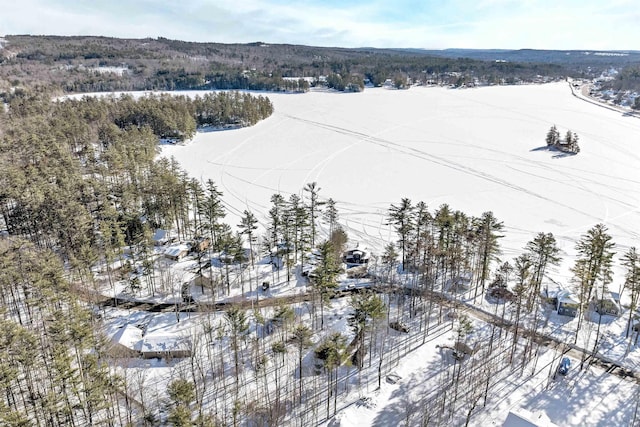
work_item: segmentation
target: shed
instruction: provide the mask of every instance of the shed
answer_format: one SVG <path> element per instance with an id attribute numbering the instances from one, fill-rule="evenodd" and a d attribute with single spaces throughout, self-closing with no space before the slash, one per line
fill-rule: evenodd
<path id="1" fill-rule="evenodd" d="M 177 244 L 179 245 L 174 245 L 167 248 L 164 253 L 165 257 L 172 260 L 177 261 L 183 258 L 187 255 L 189 250 L 189 246 L 182 244 Z"/>

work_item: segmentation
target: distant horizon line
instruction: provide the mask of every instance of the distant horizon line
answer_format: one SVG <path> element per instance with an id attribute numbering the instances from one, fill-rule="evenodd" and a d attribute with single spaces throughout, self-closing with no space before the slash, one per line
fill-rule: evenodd
<path id="1" fill-rule="evenodd" d="M 198 41 L 181 39 L 177 39 L 161 36 L 133 37 L 122 37 L 105 35 L 87 34 L 66 35 L 54 34 L 27 34 L 7 34 L 0 36 L 0 40 L 7 37 L 45 37 L 68 38 L 99 38 L 123 40 L 161 40 L 178 41 L 187 43 L 202 44 L 246 45 L 284 45 L 320 48 L 359 49 L 396 50 L 450 51 L 454 50 L 469 51 L 499 51 L 503 52 L 524 51 L 576 52 L 596 52 L 635 53 L 640 53 L 640 49 L 601 49 L 579 48 L 566 49 L 534 48 L 523 47 L 517 48 L 498 48 L 500 47 L 485 48 L 449 47 L 443 48 L 409 47 L 388 47 L 366 46 L 349 47 L 336 45 L 328 46 L 279 42 L 271 42 L 258 40 L 249 42 Z"/>

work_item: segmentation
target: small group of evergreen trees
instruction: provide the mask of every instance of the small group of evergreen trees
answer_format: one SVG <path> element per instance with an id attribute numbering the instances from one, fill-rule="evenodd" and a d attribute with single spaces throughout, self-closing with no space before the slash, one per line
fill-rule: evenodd
<path id="1" fill-rule="evenodd" d="M 554 124 L 547 133 L 546 138 L 546 143 L 547 147 L 552 147 L 568 153 L 576 154 L 580 152 L 580 148 L 578 143 L 579 139 L 578 135 L 570 130 L 567 130 L 564 140 L 560 138 L 560 133 Z"/>
<path id="2" fill-rule="evenodd" d="M 364 82 L 362 76 L 358 75 L 352 75 L 348 74 L 344 76 L 338 73 L 332 73 L 327 76 L 326 80 L 326 84 L 328 88 L 333 89 L 340 91 L 351 92 L 360 92 L 364 90 Z"/>
<path id="3" fill-rule="evenodd" d="M 446 203 L 431 213 L 423 201 L 414 205 L 408 198 L 402 198 L 400 205 L 391 205 L 388 215 L 389 224 L 395 228 L 398 236 L 397 246 L 401 251 L 402 270 L 417 273 L 418 287 L 427 287 L 432 289 L 437 279 L 443 277 L 453 285 L 459 278 L 468 276 L 474 288 L 474 298 L 478 296 L 480 288 L 484 292 L 486 282 L 490 275 L 490 265 L 496 260 L 499 253 L 499 240 L 502 236 L 503 223 L 497 220 L 491 211 L 485 212 L 479 217 L 471 217 L 460 211 L 453 211 Z M 382 258 L 395 263 L 395 248 L 390 244 Z"/>

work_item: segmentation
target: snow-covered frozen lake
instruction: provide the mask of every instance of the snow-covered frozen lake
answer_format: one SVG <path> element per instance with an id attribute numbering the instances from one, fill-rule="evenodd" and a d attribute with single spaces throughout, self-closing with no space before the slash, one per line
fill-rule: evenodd
<path id="1" fill-rule="evenodd" d="M 336 199 L 342 222 L 351 239 L 377 249 L 396 238 L 386 222 L 387 209 L 404 197 L 427 203 L 431 211 L 445 203 L 474 217 L 491 210 L 505 224 L 505 238 L 501 240 L 504 261 L 517 256 L 526 242 L 540 232 L 553 232 L 566 258 L 558 274 L 560 281 L 568 281 L 575 241 L 597 222 L 606 224 L 617 245 L 618 255 L 640 242 L 640 120 L 574 98 L 567 83 L 455 90 L 436 87 L 416 87 L 406 90 L 368 89 L 362 93 L 348 94 L 314 91 L 304 94 L 268 94 L 276 110 L 271 117 L 250 128 L 218 132 L 201 132 L 185 146 L 163 146 L 162 155 L 175 157 L 191 176 L 204 180 L 213 179 L 222 191 L 229 211 L 226 221 L 235 226 L 239 212 L 250 208 L 265 225 L 270 195 L 300 193 L 305 183 L 318 182 L 321 197 Z M 568 129 L 579 135 L 581 151 L 576 157 L 546 150 L 545 134 L 554 123 L 563 137 Z M 613 289 L 623 280 L 621 274 L 615 274 Z"/>

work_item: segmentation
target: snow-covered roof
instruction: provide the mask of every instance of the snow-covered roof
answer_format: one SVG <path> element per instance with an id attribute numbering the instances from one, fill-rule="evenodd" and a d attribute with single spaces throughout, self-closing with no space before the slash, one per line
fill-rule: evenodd
<path id="1" fill-rule="evenodd" d="M 557 427 L 557 425 L 551 422 L 548 416 L 542 412 L 535 414 L 523 409 L 520 409 L 515 412 L 510 412 L 502 426 L 505 427 Z"/>
<path id="2" fill-rule="evenodd" d="M 571 304 L 577 304 L 579 303 L 571 292 L 564 290 L 559 292 L 558 292 L 557 296 L 558 300 L 558 303 Z"/>
<path id="3" fill-rule="evenodd" d="M 370 259 L 370 255 L 366 250 L 358 248 L 354 248 L 344 252 L 343 257 L 343 261 L 354 264 L 359 264 L 364 263 Z"/>
<path id="4" fill-rule="evenodd" d="M 352 249 L 345 252 L 345 255 L 359 255 L 362 257 L 369 257 L 369 253 L 365 250 L 361 249 Z"/>
<path id="5" fill-rule="evenodd" d="M 161 229 L 157 229 L 154 234 L 152 238 L 153 242 L 164 242 L 168 241 L 168 231 L 166 230 Z"/>
<path id="6" fill-rule="evenodd" d="M 190 247 L 184 244 L 178 244 L 180 245 L 176 245 L 168 247 L 165 251 L 165 255 L 172 257 L 177 257 L 182 253 L 188 252 Z"/>
<path id="7" fill-rule="evenodd" d="M 617 303 L 619 303 L 620 299 L 620 294 L 617 292 L 616 292 L 609 291 L 604 294 L 604 298 L 602 299 L 606 299 L 611 300 Z"/>
<path id="8" fill-rule="evenodd" d="M 564 290 L 560 288 L 555 288 L 557 289 L 544 289 L 541 291 L 542 295 L 548 298 L 555 298 L 557 297 L 559 293 L 564 292 Z"/>
<path id="9" fill-rule="evenodd" d="M 119 344 L 126 347 L 134 350 L 139 351 L 140 349 L 142 338 L 142 333 L 141 329 L 129 324 L 127 324 L 116 331 L 116 332 L 111 338 L 112 342 Z"/>

